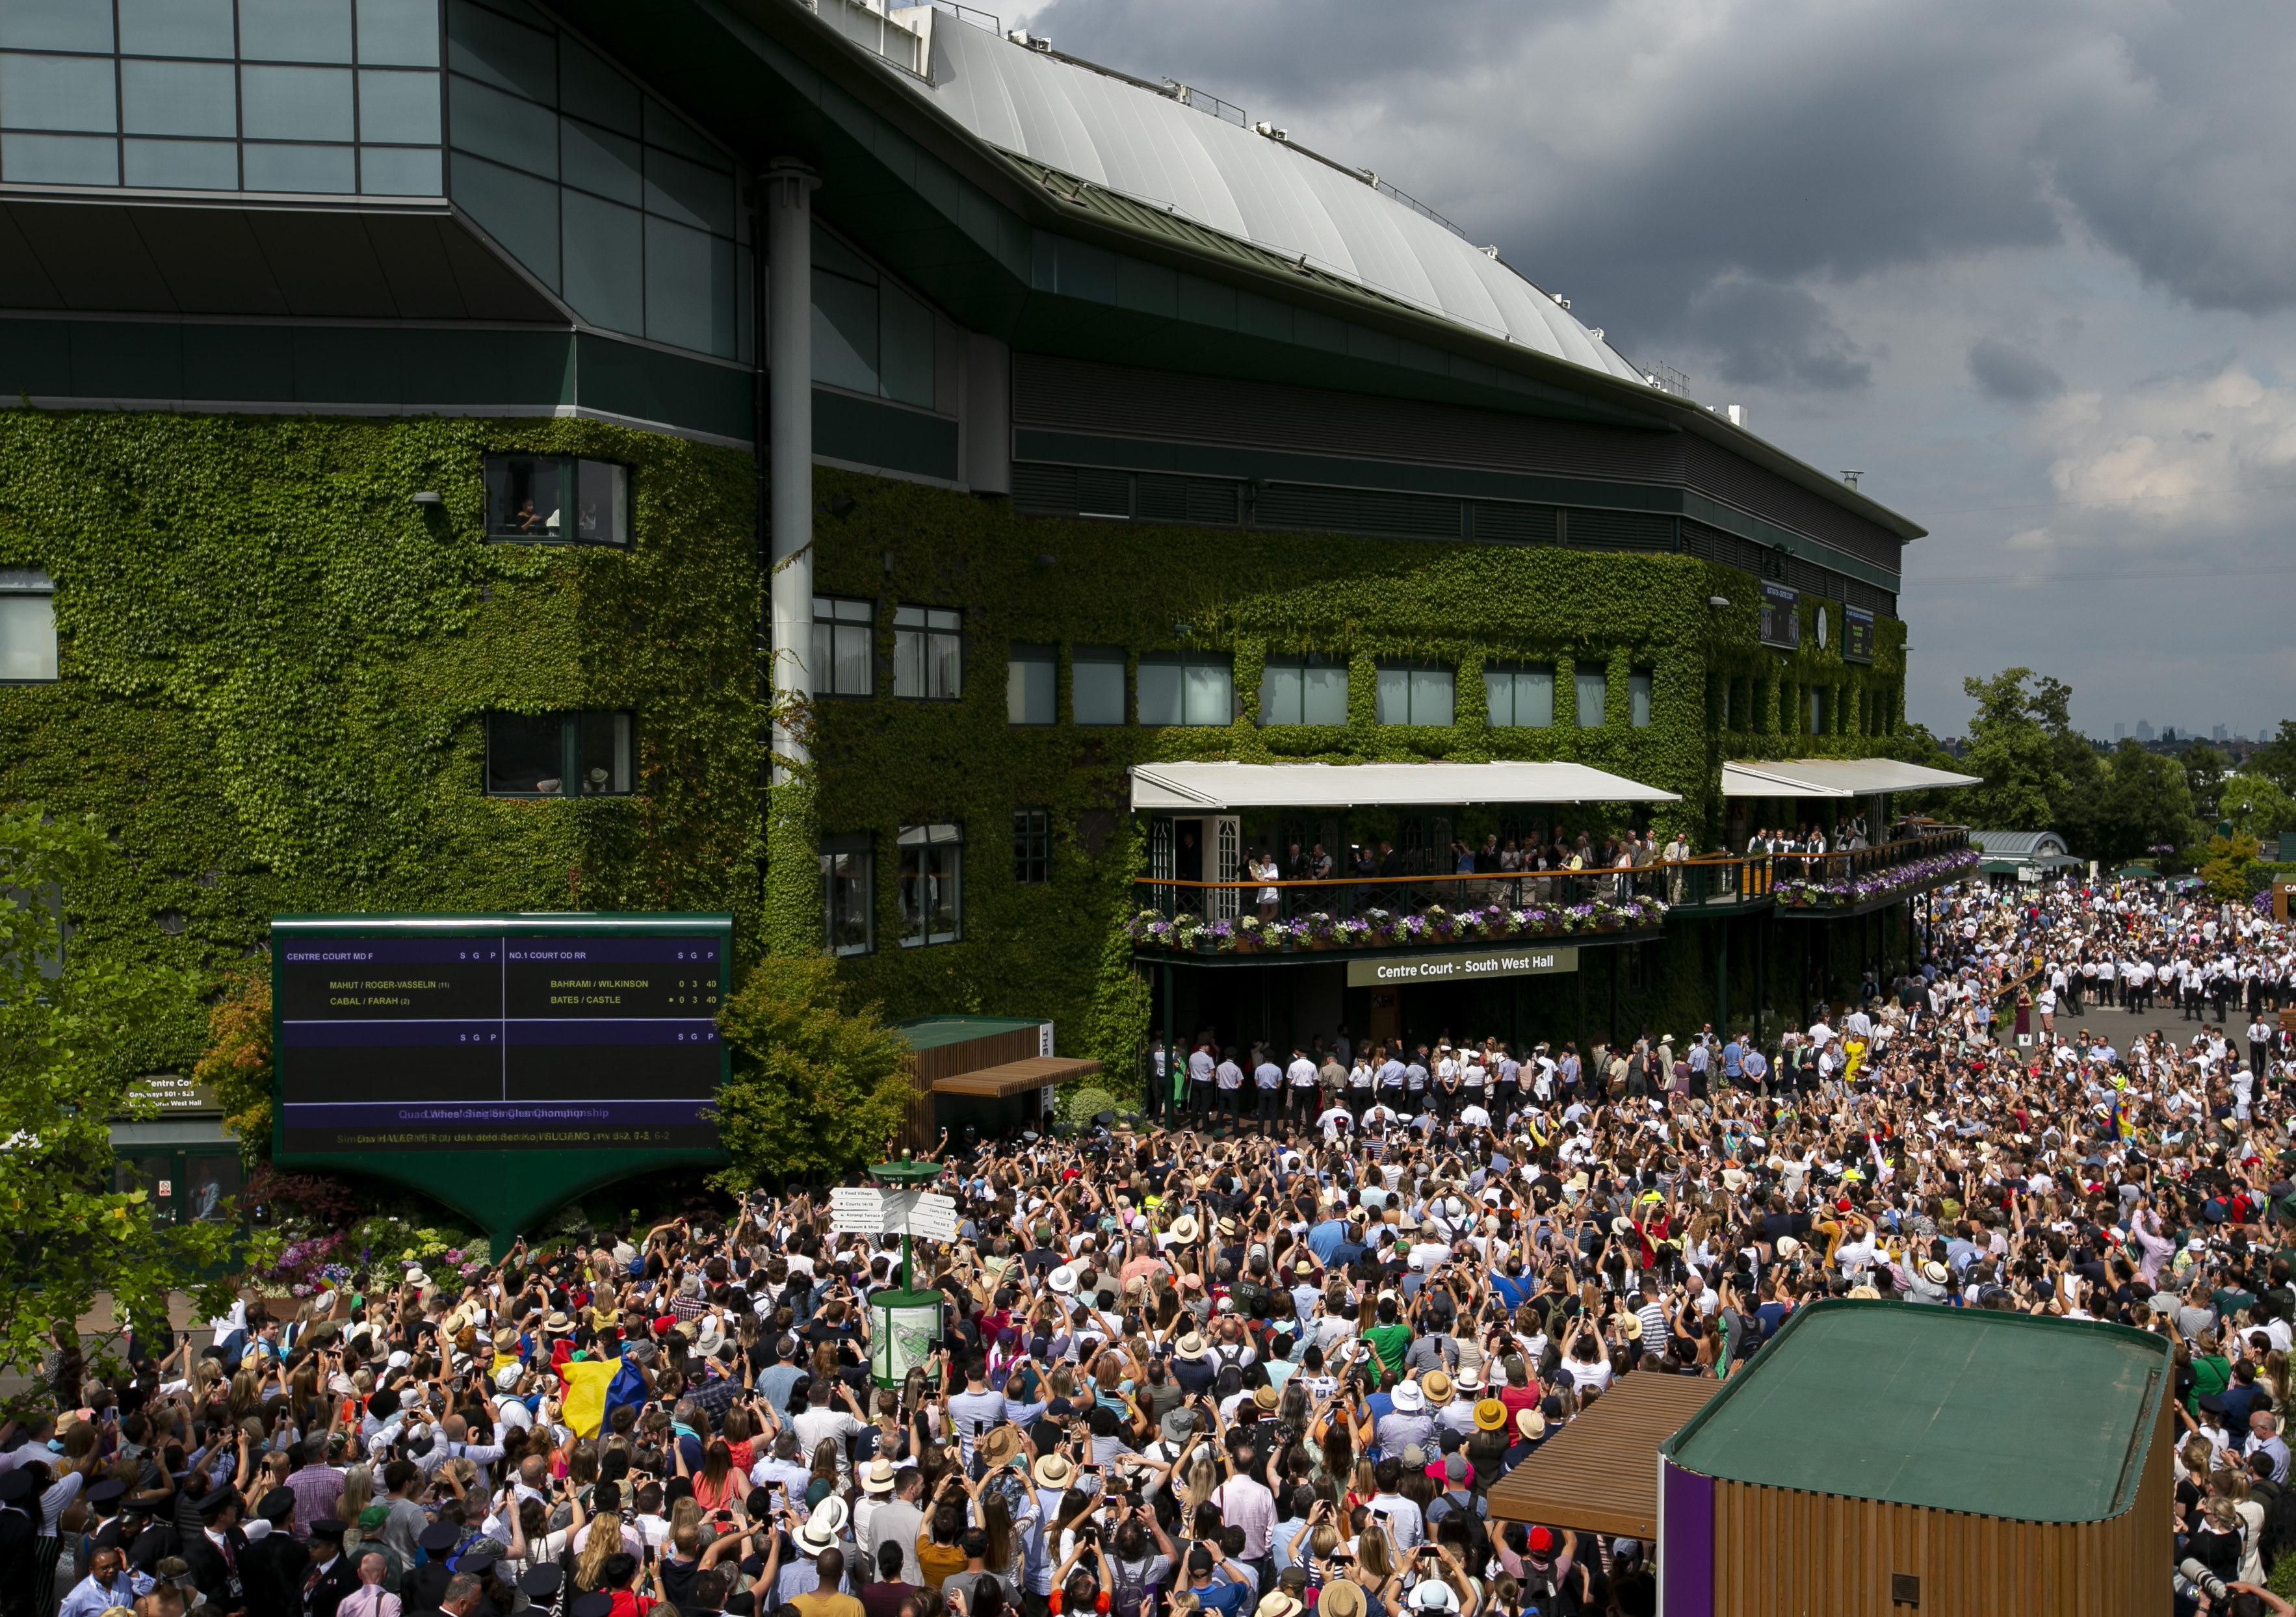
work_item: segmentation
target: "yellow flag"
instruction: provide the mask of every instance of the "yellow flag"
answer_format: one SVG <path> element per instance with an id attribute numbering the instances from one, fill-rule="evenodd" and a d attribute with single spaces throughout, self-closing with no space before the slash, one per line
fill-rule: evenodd
<path id="1" fill-rule="evenodd" d="M 622 1364 L 620 1358 L 600 1361 L 570 1361 L 561 1368 L 567 1389 L 562 1406 L 562 1419 L 578 1437 L 594 1438 L 600 1434 L 609 1388 Z"/>

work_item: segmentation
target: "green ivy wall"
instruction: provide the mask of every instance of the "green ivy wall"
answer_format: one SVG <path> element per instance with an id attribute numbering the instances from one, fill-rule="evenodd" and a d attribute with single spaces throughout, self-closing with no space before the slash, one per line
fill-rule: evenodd
<path id="1" fill-rule="evenodd" d="M 45 413 L 0 411 L 0 566 L 37 566 L 56 579 L 63 681 L 0 689 L 0 799 L 98 815 L 127 853 L 104 890 L 69 896 L 78 946 L 226 972 L 259 948 L 275 911 L 591 908 L 731 911 L 742 951 L 818 946 L 817 833 L 875 834 L 879 951 L 845 963 L 847 977 L 895 1017 L 957 1010 L 1054 1018 L 1063 1050 L 1123 1063 L 1146 1028 L 1147 998 L 1114 931 L 1142 862 L 1125 770 L 1157 759 L 1572 758 L 1684 794 L 1656 820 L 1710 840 L 1720 827 L 1713 788 L 1723 756 L 1884 751 L 1903 697 L 1903 625 L 1884 620 L 1871 668 L 1808 648 L 1789 658 L 1756 644 L 1752 580 L 1693 559 L 1015 518 L 1008 502 L 818 470 L 816 584 L 823 592 L 965 609 L 968 668 L 960 702 L 821 699 L 809 717 L 817 767 L 762 814 L 753 478 L 748 455 L 590 423 Z M 1333 728 L 1016 728 L 1006 723 L 1004 658 L 1010 641 L 1061 644 L 1063 715 L 1070 645 L 1228 651 L 1248 715 L 1266 657 L 1316 649 L 1351 661 L 1349 723 Z M 632 465 L 635 542 L 627 552 L 484 543 L 480 456 L 519 450 L 601 456 Z M 491 800 L 481 792 L 486 712 L 634 709 L 641 791 L 627 799 Z M 945 820 L 966 828 L 964 943 L 913 951 L 898 946 L 895 833 L 900 825 Z M 1576 664 L 1599 658 L 1610 672 L 1608 723 L 1596 729 L 1488 730 L 1479 670 L 1484 657 L 1553 660 L 1562 692 Z M 1372 666 L 1384 657 L 1456 665 L 1456 723 L 1440 730 L 1376 725 Z M 1056 851 L 1049 886 L 1017 885 L 1007 853 L 1012 810 L 1051 809 Z M 1692 1006 L 1712 983 L 1696 938 L 1669 938 L 1651 991 Z M 1778 734 L 1796 688 L 1836 690 L 1825 737 Z M 151 1034 L 152 1065 L 188 1061 L 202 1033 L 193 1012 Z M 1653 674 L 1652 724 L 1628 727 L 1628 672 Z M 878 690 L 890 692 L 892 628 L 880 612 Z M 1722 731 L 1724 706 L 1762 715 L 1760 729 Z"/>

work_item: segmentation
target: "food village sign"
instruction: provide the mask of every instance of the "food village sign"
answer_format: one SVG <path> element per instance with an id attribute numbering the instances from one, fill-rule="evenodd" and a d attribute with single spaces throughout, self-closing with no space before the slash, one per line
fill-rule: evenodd
<path id="1" fill-rule="evenodd" d="M 1578 950 L 1575 948 L 1496 948 L 1406 959 L 1359 959 L 1348 961 L 1348 985 L 1353 987 L 1472 980 L 1490 977 L 1577 972 Z"/>

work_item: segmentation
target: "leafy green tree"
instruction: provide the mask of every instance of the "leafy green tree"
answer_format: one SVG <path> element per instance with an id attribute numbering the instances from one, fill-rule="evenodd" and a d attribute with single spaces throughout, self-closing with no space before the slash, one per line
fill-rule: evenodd
<path id="1" fill-rule="evenodd" d="M 2195 742 L 2181 755 L 2179 761 L 2185 773 L 2194 814 L 2204 821 L 2213 821 L 2218 813 L 2218 796 L 2226 776 L 2228 762 L 2225 755 L 2203 742 Z"/>
<path id="2" fill-rule="evenodd" d="M 36 806 L 0 813 L 0 1216 L 12 1236 L 0 1248 L 0 1373 L 37 1376 L 54 1322 L 84 1320 L 100 1293 L 110 1294 L 114 1319 L 157 1326 L 166 1319 L 170 1292 L 190 1291 L 199 1312 L 212 1314 L 230 1305 L 222 1272 L 239 1238 L 227 1221 L 156 1226 L 144 1191 L 113 1192 L 111 1119 L 149 1110 L 130 1095 L 136 1029 L 195 1005 L 197 984 L 179 971 L 64 947 L 64 923 L 76 893 L 96 886 L 117 854 L 94 821 L 51 821 Z M 93 1360 L 103 1364 L 114 1343 L 99 1342 Z"/>
<path id="3" fill-rule="evenodd" d="M 2034 675 L 2030 668 L 2012 667 L 1987 681 L 1970 676 L 1964 681 L 1964 692 L 1978 704 L 1969 727 L 1968 745 L 1960 761 L 1963 772 L 1980 775 L 1984 783 L 1961 792 L 1959 809 L 1972 825 L 1990 830 L 2040 830 L 2053 828 L 2057 802 L 2066 792 L 2057 738 L 2050 721 L 2061 719 L 2070 691 L 2058 682 L 2043 678 L 2038 689 L 2027 689 Z"/>
<path id="4" fill-rule="evenodd" d="M 2217 813 L 2234 826 L 2267 843 L 2286 830 L 2296 829 L 2296 800 L 2270 778 L 2245 771 L 2227 777 L 2218 792 Z"/>
<path id="5" fill-rule="evenodd" d="M 2274 739 L 2251 755 L 2244 766 L 2243 772 L 2259 776 L 2271 781 L 2284 793 L 2296 796 L 2296 721 L 2284 720 L 2277 724 L 2277 734 Z"/>
<path id="6" fill-rule="evenodd" d="M 224 1110 L 224 1128 L 239 1140 L 242 1163 L 250 1171 L 271 1156 L 273 1067 L 271 985 L 266 973 L 250 972 L 229 978 L 223 995 L 210 1010 L 209 1044 L 193 1072 L 193 1081 L 211 1090 Z"/>
<path id="7" fill-rule="evenodd" d="M 2124 740 L 2103 762 L 2103 780 L 2093 844 L 2079 851 L 2109 868 L 2152 855 L 2156 847 L 2184 848 L 2194 842 L 2202 829 L 2194 815 L 2188 779 L 2178 760 L 2151 752 L 2132 739 Z"/>
<path id="8" fill-rule="evenodd" d="M 769 957 L 760 961 L 721 1010 L 719 1021 L 734 1058 L 733 1076 L 720 1093 L 717 1111 L 721 1138 L 733 1160 L 712 1181 L 736 1196 L 782 1175 L 834 1180 L 855 1167 L 880 1160 L 887 1141 L 900 1127 L 911 1085 L 902 1064 L 907 1048 L 874 1003 L 848 1012 L 830 956 L 808 954 Z"/>
<path id="9" fill-rule="evenodd" d="M 2250 895 L 2251 878 L 2258 862 L 2259 845 L 2255 837 L 2238 831 L 2229 837 L 2216 836 L 2210 837 L 2199 871 L 2210 898 L 2219 902 L 2244 902 Z"/>

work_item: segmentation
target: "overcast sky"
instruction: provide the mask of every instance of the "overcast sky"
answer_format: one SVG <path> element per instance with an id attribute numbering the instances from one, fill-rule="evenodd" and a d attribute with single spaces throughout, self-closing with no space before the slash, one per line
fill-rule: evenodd
<path id="1" fill-rule="evenodd" d="M 1377 169 L 1554 291 L 1644 369 L 1673 364 L 1702 404 L 1742 404 L 1754 430 L 1828 473 L 1858 468 L 1864 489 L 1931 530 L 1906 551 L 1911 716 L 1949 736 L 1966 726 L 1961 678 L 2021 663 L 2070 682 L 2079 724 L 2109 739 L 2116 723 L 2254 733 L 2296 712 L 2296 557 L 2279 504 L 2296 493 L 2296 101 L 2287 94 L 2296 48 L 2284 6 L 2237 0 L 2192 7 L 2141 0 L 1888 1 L 1451 0 L 1441 5 L 1324 0 L 1054 0 L 1004 18 L 1104 65 L 1199 85 L 1341 160 Z"/>

